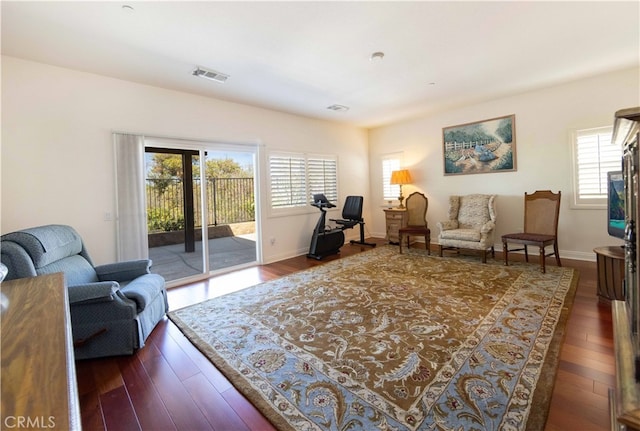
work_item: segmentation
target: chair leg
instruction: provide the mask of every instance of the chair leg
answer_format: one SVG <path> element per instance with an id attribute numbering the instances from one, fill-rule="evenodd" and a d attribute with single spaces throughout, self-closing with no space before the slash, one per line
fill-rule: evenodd
<path id="1" fill-rule="evenodd" d="M 402 254 L 402 250 L 403 236 L 401 235 L 399 235 L 399 248 L 400 254 Z"/>
<path id="2" fill-rule="evenodd" d="M 529 262 L 528 257 L 528 249 L 526 243 L 524 246 L 525 257 L 525 261 L 528 262 Z"/>
<path id="3" fill-rule="evenodd" d="M 349 244 L 358 244 L 367 246 L 376 247 L 376 243 L 371 243 L 365 242 L 364 226 L 364 222 L 360 221 L 359 223 L 358 221 L 360 233 L 360 239 L 359 241 L 355 240 L 351 240 Z"/>
<path id="4" fill-rule="evenodd" d="M 439 244 L 439 257 L 443 257 L 443 248 L 442 244 Z"/>
<path id="5" fill-rule="evenodd" d="M 426 234 L 428 235 L 425 235 L 425 245 L 428 255 L 431 255 L 430 248 L 430 235 Z"/>
<path id="6" fill-rule="evenodd" d="M 482 263 L 485 264 L 486 264 L 487 260 L 487 253 L 486 249 L 484 250 L 482 250 L 481 253 Z"/>
<path id="7" fill-rule="evenodd" d="M 561 267 L 562 266 L 561 263 L 558 250 L 558 245 L 556 240 L 553 245 L 557 266 Z"/>
<path id="8" fill-rule="evenodd" d="M 540 246 L 540 256 L 541 268 L 543 273 L 546 273 L 545 260 L 546 256 L 545 255 L 545 250 L 544 246 Z"/>
<path id="9" fill-rule="evenodd" d="M 495 259 L 495 249 L 493 245 L 492 244 L 491 249 L 492 258 Z"/>
<path id="10" fill-rule="evenodd" d="M 508 260 L 508 247 L 507 242 L 503 242 L 503 248 L 504 262 L 505 266 L 507 266 L 509 265 Z"/>

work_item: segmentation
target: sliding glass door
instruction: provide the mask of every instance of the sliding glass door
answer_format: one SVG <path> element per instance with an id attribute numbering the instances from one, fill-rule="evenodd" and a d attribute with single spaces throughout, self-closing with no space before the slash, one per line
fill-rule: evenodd
<path id="1" fill-rule="evenodd" d="M 191 279 L 204 278 L 211 272 L 218 272 L 242 265 L 255 264 L 257 254 L 255 212 L 255 150 L 218 148 L 213 144 L 189 148 L 164 142 L 159 147 L 157 140 L 150 140 L 145 151 L 145 161 L 149 255 L 153 262 L 152 272 L 163 275 L 170 285 Z"/>
<path id="2" fill-rule="evenodd" d="M 206 159 L 206 197 L 209 225 L 209 266 L 211 271 L 222 270 L 232 266 L 251 264 L 256 261 L 256 234 L 254 168 L 254 154 L 248 153 L 212 150 L 207 152 Z"/>
<path id="3" fill-rule="evenodd" d="M 145 152 L 148 237 L 149 255 L 153 262 L 153 271 L 162 275 L 168 281 L 199 275 L 205 273 L 205 263 L 202 252 L 202 245 L 196 246 L 196 203 L 201 202 L 198 193 L 200 186 L 198 177 L 199 165 L 199 151 L 151 147 L 147 147 Z"/>

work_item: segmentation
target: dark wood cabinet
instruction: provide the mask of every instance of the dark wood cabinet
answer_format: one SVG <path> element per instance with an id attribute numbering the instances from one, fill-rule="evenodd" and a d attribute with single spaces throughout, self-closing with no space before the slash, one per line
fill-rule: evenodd
<path id="1" fill-rule="evenodd" d="M 640 322 L 638 317 L 640 312 L 640 292 L 638 282 L 638 273 L 640 252 L 636 238 L 638 225 L 640 221 L 638 194 L 640 185 L 640 107 L 616 111 L 613 138 L 613 144 L 623 146 L 623 177 L 625 185 L 625 244 L 624 253 L 625 271 L 624 298 L 612 301 L 612 311 L 616 373 L 616 388 L 610 392 L 611 430 L 640 430 Z"/>

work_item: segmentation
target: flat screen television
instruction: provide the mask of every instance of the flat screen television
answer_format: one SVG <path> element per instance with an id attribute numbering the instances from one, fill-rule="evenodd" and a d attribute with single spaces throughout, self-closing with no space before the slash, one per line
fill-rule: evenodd
<path id="1" fill-rule="evenodd" d="M 625 196 L 623 175 L 621 171 L 612 171 L 607 174 L 608 185 L 607 214 L 607 218 L 608 234 L 616 238 L 624 239 L 625 223 L 625 211 L 624 200 Z"/>

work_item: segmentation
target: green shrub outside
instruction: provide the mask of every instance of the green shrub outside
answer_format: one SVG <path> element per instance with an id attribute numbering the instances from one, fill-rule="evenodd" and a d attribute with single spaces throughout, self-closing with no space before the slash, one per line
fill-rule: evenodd
<path id="1" fill-rule="evenodd" d="M 174 217 L 169 211 L 158 208 L 153 208 L 148 210 L 148 226 L 149 232 L 166 232 L 184 230 L 185 226 L 184 217 Z"/>

